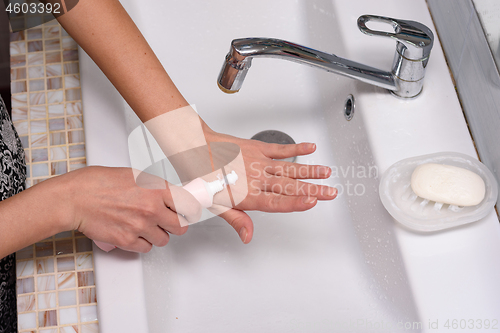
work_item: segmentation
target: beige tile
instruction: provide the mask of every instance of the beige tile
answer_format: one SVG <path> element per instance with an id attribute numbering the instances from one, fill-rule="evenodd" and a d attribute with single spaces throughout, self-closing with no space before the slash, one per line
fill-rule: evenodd
<path id="1" fill-rule="evenodd" d="M 60 291 L 58 292 L 59 302 L 59 306 L 68 306 L 75 305 L 77 304 L 76 297 L 76 290 L 68 290 L 64 291 Z"/>
<path id="2" fill-rule="evenodd" d="M 56 77 L 54 78 L 48 78 L 47 81 L 47 89 L 50 90 L 58 89 L 62 89 L 62 78 L 60 77 Z"/>
<path id="3" fill-rule="evenodd" d="M 83 127 L 83 120 L 81 115 L 79 116 L 70 116 L 66 118 L 66 121 L 68 130 L 79 129 Z"/>
<path id="4" fill-rule="evenodd" d="M 29 83 L 30 92 L 41 91 L 45 90 L 45 83 L 43 79 L 40 79 L 36 80 L 30 80 Z"/>
<path id="5" fill-rule="evenodd" d="M 43 259 L 39 259 L 35 262 L 37 263 L 36 268 L 37 274 L 41 274 L 52 273 L 54 272 L 54 261 L 53 257 L 48 257 L 50 258 Z"/>
<path id="6" fill-rule="evenodd" d="M 79 254 L 79 252 L 83 252 L 92 251 L 92 244 L 91 240 L 85 237 L 83 238 L 76 238 L 75 240 L 76 250 Z"/>
<path id="7" fill-rule="evenodd" d="M 43 53 L 28 53 L 27 59 L 28 63 L 29 66 L 38 65 L 44 64 L 43 63 L 44 60 Z"/>
<path id="8" fill-rule="evenodd" d="M 73 240 L 71 239 L 67 239 L 65 240 L 56 241 L 55 243 L 56 249 L 56 255 L 71 254 L 73 253 Z M 73 257 L 69 257 L 71 258 L 72 261 L 73 259 Z"/>
<path id="9" fill-rule="evenodd" d="M 56 302 L 56 295 L 55 291 L 50 293 L 38 293 L 37 297 L 38 299 L 38 310 L 40 310 L 53 309 L 57 307 Z"/>
<path id="10" fill-rule="evenodd" d="M 24 107 L 20 107 L 22 108 L 13 108 L 12 111 L 12 121 L 15 122 L 25 120 L 27 120 L 28 116 L 28 108 Z"/>
<path id="11" fill-rule="evenodd" d="M 91 324 L 87 324 L 81 325 L 81 332 L 79 333 L 97 333 L 99 332 L 99 328 L 97 323 L 93 323 Z"/>
<path id="12" fill-rule="evenodd" d="M 27 94 L 17 94 L 12 96 L 12 107 L 27 107 Z"/>
<path id="13" fill-rule="evenodd" d="M 50 310 L 48 311 L 44 311 L 38 312 L 38 321 L 39 327 L 43 327 L 56 326 L 57 324 L 57 311 L 55 310 Z"/>
<path id="14" fill-rule="evenodd" d="M 25 39 L 25 31 L 21 31 L 17 32 L 14 32 L 10 33 L 10 40 L 11 42 L 20 41 Z"/>
<path id="15" fill-rule="evenodd" d="M 18 296 L 17 299 L 17 311 L 19 312 L 23 312 L 34 311 L 36 307 L 35 306 L 35 296 L 33 293 L 32 295 L 22 296 Z"/>
<path id="16" fill-rule="evenodd" d="M 68 273 L 64 273 L 58 274 L 58 287 L 60 290 L 63 289 L 75 288 L 76 286 L 76 281 L 75 272 L 70 272 Z"/>
<path id="17" fill-rule="evenodd" d="M 46 106 L 44 105 L 40 105 L 42 106 L 31 106 L 29 110 L 30 115 L 30 119 L 45 119 L 47 114 L 46 113 Z"/>
<path id="18" fill-rule="evenodd" d="M 11 56 L 15 55 L 24 54 L 26 53 L 26 44 L 23 40 L 22 42 L 16 42 L 10 43 L 10 54 Z"/>
<path id="19" fill-rule="evenodd" d="M 27 85 L 26 81 L 17 81 L 15 82 L 11 82 L 11 90 L 12 94 L 27 92 Z"/>
<path id="20" fill-rule="evenodd" d="M 33 79 L 34 78 L 41 78 L 45 76 L 44 66 L 36 66 L 34 67 L 29 67 L 28 72 L 29 78 Z"/>
<path id="21" fill-rule="evenodd" d="M 76 102 L 66 103 L 66 114 L 69 115 L 78 115 L 82 114 L 82 105 L 81 101 Z"/>
<path id="22" fill-rule="evenodd" d="M 21 121 L 14 124 L 14 125 L 19 136 L 23 136 L 28 134 L 28 122 L 26 121 Z"/>
<path id="23" fill-rule="evenodd" d="M 11 71 L 11 80 L 19 80 L 26 79 L 27 77 L 27 72 L 25 67 L 20 67 L 22 68 L 12 68 Z"/>
<path id="24" fill-rule="evenodd" d="M 64 174 L 68 172 L 67 165 L 67 161 L 61 161 L 59 162 L 52 162 L 51 165 L 51 175 L 60 175 Z"/>
<path id="25" fill-rule="evenodd" d="M 71 101 L 81 100 L 81 92 L 79 88 L 77 89 L 68 89 L 64 92 L 66 92 L 66 101 L 70 102 Z"/>
<path id="26" fill-rule="evenodd" d="M 63 50 L 71 50 L 75 49 L 75 51 L 78 47 L 78 44 L 70 37 L 63 37 L 62 40 L 62 46 Z"/>
<path id="27" fill-rule="evenodd" d="M 92 254 L 88 253 L 84 253 L 86 254 L 82 254 L 76 255 L 76 269 L 78 270 L 91 269 L 93 268 L 93 258 Z"/>
<path id="28" fill-rule="evenodd" d="M 66 133 L 64 132 L 56 132 L 54 133 L 50 133 L 50 145 L 61 145 L 66 144 Z M 67 155 L 66 150 L 65 148 L 65 153 L 67 157 Z"/>
<path id="29" fill-rule="evenodd" d="M 69 75 L 64 77 L 65 87 L 67 89 L 72 88 L 76 88 L 80 87 L 80 75 L 78 74 L 72 74 L 74 75 Z"/>
<path id="30" fill-rule="evenodd" d="M 88 272 L 79 272 L 77 273 L 78 279 L 78 285 L 79 287 L 92 286 L 94 285 L 94 273 L 90 271 Z"/>
<path id="31" fill-rule="evenodd" d="M 62 75 L 62 65 L 60 64 L 54 64 L 52 65 L 47 65 L 46 68 L 46 73 L 47 77 L 60 76 Z"/>
<path id="32" fill-rule="evenodd" d="M 33 258 L 33 246 L 31 245 L 17 252 L 16 253 L 16 258 L 17 260 L 24 259 Z"/>
<path id="33" fill-rule="evenodd" d="M 39 134 L 31 135 L 30 137 L 30 141 L 31 147 L 43 147 L 47 146 L 47 139 L 48 135 L 45 133 L 43 134 Z"/>
<path id="34" fill-rule="evenodd" d="M 63 118 L 57 118 L 53 119 L 50 119 L 49 122 L 49 130 L 51 131 L 55 131 L 64 130 L 65 128 L 65 119 Z"/>
<path id="35" fill-rule="evenodd" d="M 43 120 L 34 120 L 30 121 L 30 132 L 33 134 L 42 133 L 46 133 L 47 131 L 47 123 L 45 119 Z"/>
<path id="36" fill-rule="evenodd" d="M 11 67 L 15 68 L 16 67 L 22 67 L 26 66 L 26 55 L 22 54 L 24 55 L 15 55 L 11 56 L 10 60 L 11 64 Z"/>
<path id="37" fill-rule="evenodd" d="M 70 325 L 72 326 L 68 326 L 60 327 L 60 333 L 79 333 L 78 326 L 76 325 Z"/>
<path id="38" fill-rule="evenodd" d="M 66 63 L 65 61 L 64 66 L 64 73 L 65 75 L 72 74 L 78 74 L 79 72 L 79 63 L 77 62 L 72 62 Z"/>
<path id="39" fill-rule="evenodd" d="M 53 161 L 62 160 L 66 160 L 68 156 L 67 153 L 67 149 L 64 145 L 63 147 L 59 147 L 51 148 L 50 151 L 51 160 Z M 59 252 L 59 249 L 57 249 L 58 245 L 56 241 L 56 251 Z M 56 134 L 65 134 L 63 133 L 53 133 Z M 72 242 L 71 244 L 71 250 L 72 248 Z"/>
<path id="40" fill-rule="evenodd" d="M 56 52 L 51 52 L 45 53 L 45 58 L 46 64 L 50 64 L 57 63 L 61 62 L 61 55 L 60 51 L 54 51 Z"/>
<path id="41" fill-rule="evenodd" d="M 84 143 L 85 137 L 84 139 L 84 134 L 83 130 L 74 130 L 76 131 L 72 131 L 68 132 L 68 142 L 71 143 Z"/>
<path id="42" fill-rule="evenodd" d="M 41 242 L 35 244 L 35 252 L 37 257 L 53 256 L 54 255 L 53 242 Z"/>
<path id="43" fill-rule="evenodd" d="M 32 105 L 36 105 L 45 104 L 46 100 L 45 96 L 45 92 L 41 92 L 39 93 L 30 93 L 30 104 Z"/>
<path id="44" fill-rule="evenodd" d="M 47 103 L 50 104 L 58 103 L 62 103 L 64 99 L 64 95 L 62 90 L 57 90 L 59 91 L 48 91 L 47 94 Z"/>
<path id="45" fill-rule="evenodd" d="M 69 146 L 69 157 L 72 158 L 76 158 L 85 157 L 85 146 L 84 144 L 80 144 L 80 145 Z"/>
<path id="46" fill-rule="evenodd" d="M 39 276 L 36 278 L 37 284 L 37 291 L 50 291 L 55 290 L 55 275 L 48 275 L 44 276 Z"/>
<path id="47" fill-rule="evenodd" d="M 36 312 L 30 312 L 32 313 L 19 314 L 18 317 L 18 329 L 21 330 L 32 329 L 36 329 L 37 327 Z"/>
<path id="48" fill-rule="evenodd" d="M 52 27 L 44 28 L 44 38 L 47 39 L 52 38 L 56 38 L 60 36 L 60 27 L 58 26 L 54 26 Z"/>
<path id="49" fill-rule="evenodd" d="M 64 62 L 75 61 L 79 60 L 78 56 L 78 52 L 75 48 L 75 50 L 71 50 L 63 51 L 63 60 Z"/>
<path id="50" fill-rule="evenodd" d="M 43 51 L 43 45 L 42 41 L 31 41 L 27 43 L 28 45 L 28 52 L 33 53 L 31 52 L 36 52 Z"/>
<path id="51" fill-rule="evenodd" d="M 49 112 L 49 118 L 64 116 L 64 105 L 60 104 L 55 104 L 57 105 L 50 105 L 48 106 Z"/>
<path id="52" fill-rule="evenodd" d="M 80 322 L 85 323 L 83 322 L 88 322 L 97 321 L 97 312 L 95 304 L 90 306 L 81 306 L 80 309 Z"/>
<path id="53" fill-rule="evenodd" d="M 34 272 L 34 264 L 33 260 L 28 260 L 26 261 L 18 261 L 16 265 L 16 273 L 17 277 L 33 276 Z"/>
<path id="54" fill-rule="evenodd" d="M 61 46 L 60 40 L 58 39 L 52 39 L 48 40 L 45 40 L 45 51 L 49 51 L 60 50 Z"/>
<path id="55" fill-rule="evenodd" d="M 78 289 L 79 300 L 79 304 L 85 304 L 96 303 L 97 301 L 95 288 L 81 288 L 83 289 Z"/>
<path id="56" fill-rule="evenodd" d="M 42 39 L 42 29 L 40 28 L 36 28 L 34 29 L 30 29 L 26 32 L 28 32 L 27 39 L 29 40 Z"/>
<path id="57" fill-rule="evenodd" d="M 78 324 L 78 312 L 76 307 L 71 308 L 60 309 L 59 312 L 59 321 L 61 325 L 76 324 Z M 78 330 L 75 331 L 78 332 Z"/>
<path id="58" fill-rule="evenodd" d="M 35 278 L 32 277 L 28 278 L 18 279 L 16 285 L 17 289 L 17 293 L 18 295 L 28 293 L 32 293 L 35 291 L 34 284 L 34 279 Z"/>
<path id="59" fill-rule="evenodd" d="M 47 148 L 43 148 L 41 149 L 35 149 L 31 150 L 31 157 L 30 162 L 32 163 L 48 161 L 48 153 Z"/>
<path id="60" fill-rule="evenodd" d="M 75 260 L 74 256 L 69 256 L 71 257 L 63 257 L 57 258 L 57 266 L 58 272 L 62 272 L 73 271 L 75 270 Z"/>

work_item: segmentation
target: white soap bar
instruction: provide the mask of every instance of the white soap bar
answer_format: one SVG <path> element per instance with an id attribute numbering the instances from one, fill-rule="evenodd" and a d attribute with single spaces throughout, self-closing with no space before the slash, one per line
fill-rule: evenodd
<path id="1" fill-rule="evenodd" d="M 416 195 L 429 200 L 442 203 L 459 206 L 473 206 L 479 204 L 483 199 L 485 195 L 485 184 L 482 178 L 475 173 L 466 169 L 448 165 L 428 163 L 417 166 L 414 171 L 411 178 L 411 186 Z"/>

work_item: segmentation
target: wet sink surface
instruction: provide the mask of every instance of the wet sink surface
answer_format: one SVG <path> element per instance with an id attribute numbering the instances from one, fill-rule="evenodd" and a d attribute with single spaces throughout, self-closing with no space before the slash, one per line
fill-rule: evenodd
<path id="1" fill-rule="evenodd" d="M 260 131 L 272 129 L 287 133 L 297 142 L 315 142 L 319 148 L 312 156 L 297 157 L 297 162 L 330 165 L 335 175 L 323 183 L 338 186 L 341 196 L 332 202 L 320 203 L 308 212 L 285 214 L 249 213 L 256 224 L 254 239 L 249 245 L 242 245 L 233 229 L 218 217 L 192 226 L 186 235 L 172 238 L 168 246 L 154 249 L 144 256 L 117 251 L 106 254 L 96 249 L 96 282 L 99 301 L 100 328 L 102 332 L 144 332 L 146 325 L 150 332 L 280 332 L 303 331 L 321 332 L 364 331 L 369 323 L 392 324 L 393 332 L 406 330 L 400 323 L 411 323 L 413 331 L 427 331 L 429 320 L 463 319 L 494 318 L 500 313 L 500 266 L 494 256 L 500 252 L 500 230 L 494 213 L 478 223 L 441 233 L 418 234 L 400 227 L 383 208 L 377 192 L 380 175 L 392 164 L 407 157 L 442 151 L 456 151 L 476 156 L 438 41 L 432 51 L 423 92 L 416 100 L 403 101 L 378 88 L 296 64 L 272 59 L 255 59 L 240 93 L 227 96 L 217 89 L 216 79 L 231 40 L 240 37 L 275 37 L 302 44 L 383 69 L 391 68 L 395 42 L 362 35 L 356 27 L 356 19 L 365 13 L 420 21 L 435 31 L 424 1 L 405 1 L 405 6 L 396 6 L 400 1 L 262 1 L 248 3 L 235 1 L 186 1 L 169 4 L 158 0 L 144 4 L 128 0 L 122 0 L 179 88 L 208 124 L 218 131 L 249 138 Z M 81 60 L 88 163 L 115 166 L 128 165 L 127 134 L 135 120 L 121 99 L 88 57 L 82 55 Z M 349 123 L 343 115 L 345 98 L 354 94 L 356 111 Z"/>

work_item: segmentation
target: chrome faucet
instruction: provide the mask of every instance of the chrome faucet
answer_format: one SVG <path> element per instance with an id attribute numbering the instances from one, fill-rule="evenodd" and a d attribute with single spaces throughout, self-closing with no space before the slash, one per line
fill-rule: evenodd
<path id="1" fill-rule="evenodd" d="M 230 50 L 226 57 L 218 79 L 219 88 L 225 93 L 234 93 L 239 92 L 254 57 L 268 57 L 284 59 L 316 67 L 390 90 L 394 95 L 404 98 L 412 98 L 417 96 L 422 90 L 425 71 L 433 44 L 434 37 L 432 31 L 426 26 L 417 22 L 370 15 L 363 15 L 358 18 L 357 24 L 362 33 L 373 36 L 389 37 L 397 41 L 396 51 L 391 72 L 384 71 L 316 50 L 282 40 L 267 38 L 248 38 L 236 39 L 232 41 Z M 370 21 L 376 21 L 391 24 L 395 33 L 371 30 L 365 24 Z"/>

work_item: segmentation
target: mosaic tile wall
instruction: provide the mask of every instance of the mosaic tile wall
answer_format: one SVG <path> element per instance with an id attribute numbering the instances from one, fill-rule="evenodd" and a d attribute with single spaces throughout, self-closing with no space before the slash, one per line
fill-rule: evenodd
<path id="1" fill-rule="evenodd" d="M 86 166 L 78 56 L 76 43 L 60 26 L 55 20 L 23 32 L 11 33 L 11 43 L 12 119 L 25 149 L 28 179 L 27 186 L 32 186 L 48 178 Z M 17 252 L 17 281 L 19 332 L 54 333 L 98 333 L 97 304 L 94 280 L 94 267 L 91 241 L 82 234 L 76 231 L 62 233 Z"/>

